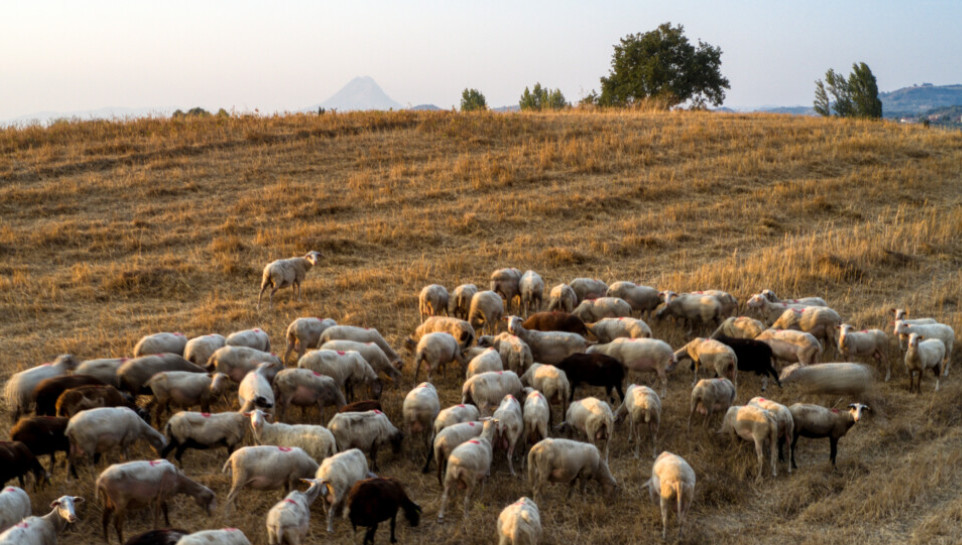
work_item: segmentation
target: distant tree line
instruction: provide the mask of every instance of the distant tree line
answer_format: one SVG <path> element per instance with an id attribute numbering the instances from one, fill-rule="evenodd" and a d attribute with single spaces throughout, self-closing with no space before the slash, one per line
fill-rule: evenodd
<path id="1" fill-rule="evenodd" d="M 185 112 L 179 109 L 174 111 L 171 117 L 175 119 L 190 117 L 210 117 L 212 114 L 204 109 L 199 107 L 195 107 Z M 230 115 L 224 108 L 220 108 L 216 114 L 217 117 L 229 117 Z"/>

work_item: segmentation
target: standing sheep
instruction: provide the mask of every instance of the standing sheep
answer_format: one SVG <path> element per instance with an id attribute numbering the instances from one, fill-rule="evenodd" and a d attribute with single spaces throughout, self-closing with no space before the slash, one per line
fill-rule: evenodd
<path id="1" fill-rule="evenodd" d="M 339 340 L 353 341 L 366 344 L 372 343 L 382 350 L 391 364 L 399 369 L 403 363 L 401 358 L 393 348 L 385 339 L 377 329 L 347 325 L 335 325 L 324 330 L 320 336 L 320 343 L 326 343 L 330 341 Z"/>
<path id="2" fill-rule="evenodd" d="M 828 305 L 823 298 L 813 296 L 789 299 L 782 300 L 778 298 L 776 294 L 771 289 L 763 289 L 759 294 L 774 303 L 785 303 L 802 304 L 812 306 L 817 306 L 828 307 Z"/>
<path id="3" fill-rule="evenodd" d="M 135 346 L 133 352 L 134 358 L 146 355 L 168 353 L 174 353 L 182 356 L 188 341 L 186 336 L 182 333 L 161 332 L 142 337 Z"/>
<path id="4" fill-rule="evenodd" d="M 798 469 L 795 459 L 796 445 L 799 437 L 816 438 L 828 437 L 830 441 L 830 459 L 834 470 L 836 466 L 837 447 L 839 439 L 844 436 L 853 425 L 860 421 L 863 411 L 870 411 L 869 406 L 858 403 L 849 404 L 849 411 L 839 411 L 835 409 L 829 409 L 818 405 L 797 403 L 789 407 L 794 423 L 794 429 L 791 447 L 791 466 Z"/>
<path id="5" fill-rule="evenodd" d="M 464 518 L 467 518 L 471 498 L 471 494 L 476 486 L 481 483 L 483 493 L 483 483 L 490 472 L 493 448 L 492 443 L 496 435 L 497 423 L 496 419 L 489 419 L 484 422 L 482 433 L 475 439 L 471 439 L 457 446 L 448 456 L 438 515 L 438 523 L 443 522 L 447 499 L 451 489 L 456 484 L 465 489 L 464 506 Z"/>
<path id="6" fill-rule="evenodd" d="M 942 364 L 945 352 L 945 346 L 940 339 L 928 339 L 921 341 L 923 337 L 916 333 L 912 333 L 909 337 L 908 346 L 904 359 L 905 364 L 910 380 L 910 391 L 921 393 L 921 384 L 922 376 L 926 370 L 930 369 L 934 372 L 936 380 L 935 391 L 939 391 Z M 917 374 L 918 378 L 917 384 L 915 378 Z"/>
<path id="7" fill-rule="evenodd" d="M 826 348 L 831 347 L 834 351 L 837 347 L 836 331 L 842 324 L 841 318 L 837 312 L 827 307 L 809 307 L 804 309 L 791 308 L 783 312 L 772 325 L 771 329 L 796 329 L 810 334 L 821 341 Z"/>
<path id="8" fill-rule="evenodd" d="M 258 297 L 257 308 L 259 308 L 262 296 L 268 287 L 272 287 L 269 297 L 269 307 L 272 307 L 274 294 L 281 288 L 290 287 L 296 292 L 296 297 L 300 301 L 300 285 L 307 273 L 321 259 L 321 253 L 317 251 L 310 251 L 305 256 L 276 260 L 266 265 L 263 270 L 260 292 Z"/>
<path id="9" fill-rule="evenodd" d="M 159 456 L 166 445 L 165 436 L 146 423 L 132 410 L 126 407 L 104 407 L 81 411 L 70 419 L 64 432 L 70 442 L 70 453 L 69 464 L 71 474 L 76 477 L 76 466 L 79 461 L 92 455 L 96 464 L 100 454 L 119 447 L 125 460 L 129 460 L 129 446 L 140 439 L 145 439 Z"/>
<path id="10" fill-rule="evenodd" d="M 751 405 L 733 406 L 728 409 L 723 420 L 720 432 L 754 442 L 758 465 L 757 482 L 761 481 L 763 477 L 765 447 L 768 446 L 770 451 L 771 469 L 773 479 L 777 474 L 777 462 L 778 426 L 773 414 L 760 406 Z"/>
<path id="11" fill-rule="evenodd" d="M 423 435 L 425 446 L 428 452 L 432 449 L 434 422 L 440 411 L 440 404 L 437 391 L 432 383 L 424 382 L 415 387 L 405 396 L 402 406 L 403 420 L 406 434 L 412 438 L 416 435 Z"/>
<path id="12" fill-rule="evenodd" d="M 510 316 L 508 328 L 510 333 L 517 336 L 529 346 L 534 360 L 542 363 L 555 364 L 572 354 L 586 351 L 588 344 L 585 338 L 577 334 L 557 331 L 545 332 L 524 329 L 520 318 L 516 316 Z"/>
<path id="13" fill-rule="evenodd" d="M 604 297 L 607 292 L 608 288 L 607 284 L 599 279 L 587 278 L 577 278 L 568 283 L 577 296 L 575 306 L 587 299 L 595 299 Z"/>
<path id="14" fill-rule="evenodd" d="M 448 333 L 442 332 L 434 332 L 423 336 L 418 342 L 414 360 L 415 369 L 414 380 L 417 381 L 422 363 L 426 364 L 428 381 L 432 381 L 432 374 L 445 364 L 452 362 L 458 362 L 463 368 L 466 363 L 459 344 L 455 338 Z"/>
<path id="15" fill-rule="evenodd" d="M 203 374 L 207 372 L 205 368 L 193 364 L 177 354 L 169 353 L 150 355 L 130 359 L 118 368 L 117 373 L 121 387 L 132 395 L 148 395 L 152 393 L 147 385 L 149 379 L 158 373 L 166 371 L 184 371 Z"/>
<path id="16" fill-rule="evenodd" d="M 687 328 L 690 336 L 696 325 L 702 326 L 710 324 L 716 324 L 721 320 L 722 312 L 722 307 L 718 299 L 710 295 L 701 295 L 685 293 L 679 294 L 670 291 L 661 293 L 664 301 L 664 306 L 658 309 L 654 315 L 656 319 L 663 319 L 669 317 L 680 319 Z"/>
<path id="17" fill-rule="evenodd" d="M 242 488 L 247 486 L 259 490 L 269 490 L 283 487 L 286 493 L 293 489 L 298 479 L 309 478 L 314 475 L 318 468 L 317 462 L 303 450 L 297 447 L 273 446 L 245 446 L 233 452 L 222 468 L 222 473 L 230 473 L 232 478 L 231 487 L 226 500 L 225 509 L 229 512 Z"/>
<path id="18" fill-rule="evenodd" d="M 677 361 L 670 345 L 658 339 L 636 339 L 618 338 L 609 343 L 591 346 L 587 350 L 588 354 L 600 353 L 612 357 L 621 362 L 627 371 L 654 371 L 660 379 L 662 388 L 661 396 L 665 397 L 667 390 L 667 374 L 673 370 Z"/>
<path id="19" fill-rule="evenodd" d="M 523 395 L 523 387 L 519 377 L 511 371 L 500 371 L 498 372 L 486 372 L 475 375 L 465 381 L 462 387 L 462 403 L 469 403 L 477 406 L 482 416 L 487 416 L 492 408 L 497 406 L 504 397 L 509 394 L 519 398 Z"/>
<path id="20" fill-rule="evenodd" d="M 821 343 L 812 334 L 793 330 L 786 330 L 766 329 L 753 340 L 767 343 L 771 349 L 773 358 L 791 363 L 796 362 L 803 365 L 816 363 L 823 350 Z"/>
<path id="21" fill-rule="evenodd" d="M 468 319 L 470 308 L 470 303 L 473 297 L 478 291 L 477 285 L 471 284 L 462 284 L 455 288 L 449 301 L 449 316 L 464 320 Z"/>
<path id="22" fill-rule="evenodd" d="M 550 405 L 541 392 L 531 388 L 526 388 L 526 395 L 522 411 L 524 427 L 523 437 L 524 441 L 522 452 L 522 471 L 524 468 L 530 447 L 539 441 L 549 437 L 549 429 L 551 418 Z"/>
<path id="23" fill-rule="evenodd" d="M 629 303 L 633 311 L 637 311 L 641 314 L 648 314 L 657 308 L 661 301 L 657 289 L 624 281 L 619 281 L 610 285 L 606 293 L 606 297 L 616 297 L 624 300 Z"/>
<path id="24" fill-rule="evenodd" d="M 850 324 L 842 324 L 839 328 L 838 345 L 838 351 L 846 361 L 851 361 L 855 355 L 870 355 L 881 365 L 885 365 L 886 370 L 885 381 L 889 380 L 891 376 L 891 364 L 884 355 L 889 342 L 885 332 L 879 329 L 864 330 L 857 332 Z"/>
<path id="25" fill-rule="evenodd" d="M 727 345 L 716 340 L 701 337 L 697 337 L 675 352 L 676 360 L 688 359 L 692 360 L 693 379 L 692 386 L 697 382 L 698 371 L 700 367 L 707 367 L 713 371 L 716 377 L 729 378 L 737 387 L 737 358 L 733 349 Z"/>
<path id="26" fill-rule="evenodd" d="M 465 349 L 473 343 L 476 337 L 475 330 L 471 324 L 467 321 L 459 318 L 434 316 L 429 318 L 423 323 L 416 328 L 414 334 L 404 341 L 404 347 L 412 351 L 416 348 L 417 342 L 426 334 L 434 332 L 447 332 L 456 338 L 460 344 Z"/>
<path id="27" fill-rule="evenodd" d="M 570 483 L 566 499 L 570 499 L 571 494 L 576 484 L 580 481 L 582 494 L 584 496 L 588 480 L 596 480 L 607 494 L 619 487 L 611 474 L 608 464 L 595 445 L 567 439 L 553 438 L 546 438 L 534 445 L 528 453 L 528 483 L 535 501 L 540 502 L 543 495 L 544 486 L 549 483 Z"/>
<path id="28" fill-rule="evenodd" d="M 898 336 L 901 342 L 908 339 L 911 334 L 916 333 L 924 337 L 931 339 L 938 339 L 942 341 L 944 345 L 945 351 L 942 363 L 942 370 L 943 376 L 947 376 L 952 359 L 951 358 L 955 339 L 954 330 L 948 325 L 939 323 L 935 324 L 922 324 L 912 325 L 908 324 L 903 321 L 897 321 L 895 325 L 895 332 Z"/>
<path id="29" fill-rule="evenodd" d="M 543 303 L 543 297 L 545 285 L 543 280 L 539 274 L 532 270 L 527 270 L 522 276 L 519 284 L 521 303 L 521 311 L 523 315 L 527 316 L 533 311 L 538 311 Z"/>
<path id="30" fill-rule="evenodd" d="M 331 432 L 322 425 L 273 423 L 268 421 L 269 415 L 258 409 L 256 409 L 250 413 L 250 423 L 255 443 L 261 445 L 270 445 L 288 447 L 298 447 L 314 459 L 320 461 L 336 453 L 337 451 L 335 438 Z"/>
<path id="31" fill-rule="evenodd" d="M 296 351 L 298 358 L 303 357 L 304 353 L 309 349 L 316 348 L 319 346 L 322 333 L 327 329 L 336 325 L 336 321 L 330 318 L 303 317 L 296 319 L 290 323 L 286 331 L 286 348 L 282 360 L 287 363 L 291 353 Z"/>
<path id="32" fill-rule="evenodd" d="M 420 321 L 423 323 L 428 316 L 435 316 L 446 315 L 448 311 L 449 295 L 447 290 L 444 286 L 437 284 L 430 284 L 422 289 L 419 294 L 419 307 Z"/>
<path id="33" fill-rule="evenodd" d="M 522 275 L 521 271 L 515 268 L 503 268 L 493 272 L 490 278 L 490 290 L 504 299 L 504 309 L 510 310 L 515 299 L 519 298 L 518 308 L 520 312 L 520 282 Z"/>
<path id="34" fill-rule="evenodd" d="M 607 318 L 630 317 L 632 309 L 628 303 L 621 299 L 613 297 L 601 297 L 594 299 L 585 299 L 570 313 L 585 322 L 595 322 L 602 319 Z"/>
<path id="35" fill-rule="evenodd" d="M 549 404 L 556 402 L 560 405 L 559 414 L 565 414 L 570 400 L 571 386 L 565 372 L 556 366 L 544 364 L 533 364 L 520 378 L 523 385 L 532 387 L 541 392 Z"/>
<path id="36" fill-rule="evenodd" d="M 315 473 L 315 478 L 326 491 L 323 498 L 327 513 L 327 533 L 333 533 L 333 517 L 341 514 L 348 493 L 356 481 L 376 476 L 368 470 L 368 464 L 364 453 L 358 449 L 354 448 L 336 454 L 324 460 Z"/>
<path id="37" fill-rule="evenodd" d="M 84 502 L 83 498 L 74 496 L 62 496 L 49 504 L 53 511 L 42 517 L 32 516 L 28 517 L 0 534 L 0 545 L 54 545 L 57 541 L 57 535 L 62 532 L 68 523 L 73 523 L 78 521 L 75 511 L 75 504 Z"/>
<path id="38" fill-rule="evenodd" d="M 718 378 L 714 379 L 701 379 L 692 390 L 689 417 L 687 427 L 690 431 L 692 417 L 696 411 L 705 415 L 704 423 L 706 427 L 712 414 L 719 411 L 726 411 L 735 400 L 736 392 L 734 384 L 726 378 Z"/>
<path id="39" fill-rule="evenodd" d="M 276 355 L 247 347 L 235 346 L 224 346 L 213 353 L 208 360 L 206 368 L 209 373 L 215 371 L 228 375 L 232 381 L 240 383 L 247 374 L 257 368 L 260 363 L 266 362 L 275 363 L 278 370 L 283 368 L 283 362 Z"/>
<path id="40" fill-rule="evenodd" d="M 369 478 L 355 483 L 348 494 L 344 517 L 349 519 L 356 533 L 357 526 L 367 527 L 367 531 L 364 538 L 364 545 L 373 545 L 375 533 L 380 522 L 390 519 L 390 542 L 396 543 L 395 531 L 397 511 L 402 508 L 406 519 L 413 528 L 419 525 L 422 509 L 408 497 L 399 481 L 392 478 Z"/>
<path id="41" fill-rule="evenodd" d="M 472 298 L 470 307 L 468 320 L 476 331 L 486 332 L 492 335 L 496 334 L 503 315 L 505 311 L 505 307 L 500 296 L 495 291 L 483 291 L 475 294 Z"/>
<path id="42" fill-rule="evenodd" d="M 299 545 L 307 536 L 310 526 L 310 507 L 322 491 L 326 492 L 326 488 L 316 479 L 302 479 L 302 481 L 309 483 L 310 487 L 304 492 L 296 490 L 292 491 L 282 500 L 273 506 L 268 512 L 266 519 L 266 523 L 269 545 Z"/>
<path id="43" fill-rule="evenodd" d="M 205 530 L 189 534 L 182 537 L 177 541 L 175 545 L 251 545 L 245 534 L 240 530 L 236 528 L 226 528 L 217 530 Z"/>
<path id="44" fill-rule="evenodd" d="M 283 366 L 275 363 L 263 362 L 256 369 L 249 372 L 240 383 L 238 390 L 238 401 L 241 412 L 249 411 L 256 407 L 267 409 L 273 408 L 275 400 L 273 389 L 271 385 L 273 379 Z"/>
<path id="45" fill-rule="evenodd" d="M 377 454 L 380 447 L 390 444 L 394 454 L 400 453 L 404 434 L 393 425 L 385 414 L 378 410 L 356 413 L 338 413 L 328 422 L 327 427 L 334 436 L 339 452 L 354 448 L 368 452 L 371 458 L 373 470 L 378 472 Z"/>
<path id="46" fill-rule="evenodd" d="M 166 458 L 171 451 L 175 451 L 175 458 L 182 467 L 182 457 L 187 448 L 204 450 L 219 446 L 224 446 L 229 456 L 245 440 L 249 419 L 241 412 L 205 413 L 182 411 L 173 415 L 165 425 L 164 432 L 168 441 L 166 446 L 161 452 L 161 457 Z"/>
<path id="47" fill-rule="evenodd" d="M 226 338 L 219 334 L 210 334 L 196 337 L 187 341 L 183 351 L 183 357 L 190 362 L 199 366 L 205 366 L 213 353 L 220 348 L 226 345 Z"/>
<path id="48" fill-rule="evenodd" d="M 571 403 L 566 413 L 565 420 L 561 427 L 562 432 L 570 432 L 575 430 L 586 437 L 587 441 L 603 451 L 605 462 L 609 460 L 609 451 L 614 429 L 614 415 L 609 405 L 605 402 L 593 397 L 588 397 Z"/>
<path id="49" fill-rule="evenodd" d="M 786 461 L 788 466 L 788 473 L 791 474 L 793 469 L 790 462 L 791 450 L 789 459 L 785 458 L 783 452 L 783 444 L 787 444 L 791 449 L 791 444 L 794 434 L 794 421 L 791 413 L 787 407 L 774 401 L 760 397 L 755 397 L 750 400 L 748 404 L 758 406 L 770 412 L 774 417 L 778 427 L 778 457 L 779 461 Z"/>
<path id="50" fill-rule="evenodd" d="M 651 440 L 653 457 L 657 455 L 657 433 L 660 425 L 662 409 L 660 399 L 655 391 L 646 386 L 632 384 L 628 386 L 624 400 L 615 413 L 615 423 L 624 420 L 627 416 L 629 429 L 628 442 L 631 443 L 634 439 L 634 457 L 639 459 L 639 449 L 641 441 L 641 430 L 645 424 L 648 429 L 648 434 Z"/>
<path id="51" fill-rule="evenodd" d="M 269 335 L 264 331 L 258 328 L 252 328 L 231 333 L 225 340 L 225 346 L 244 346 L 265 352 L 271 352 L 271 345 Z"/>
<path id="52" fill-rule="evenodd" d="M 542 530 L 539 510 L 537 504 L 529 498 L 523 496 L 503 509 L 498 517 L 497 528 L 499 539 L 498 545 L 537 545 L 541 538 Z"/>
<path id="53" fill-rule="evenodd" d="M 375 371 L 358 351 L 341 351 L 325 349 L 312 350 L 301 357 L 297 364 L 299 368 L 313 371 L 332 378 L 337 386 L 345 391 L 347 401 L 353 401 L 355 397 L 355 386 L 362 385 L 368 385 L 370 396 L 376 399 L 380 397 L 382 385 Z"/>
<path id="54" fill-rule="evenodd" d="M 31 504 L 29 496 L 22 488 L 14 487 L 6 487 L 0 493 L 0 533 L 27 517 L 31 515 Z"/>
<path id="55" fill-rule="evenodd" d="M 493 446 L 506 451 L 506 456 L 510 472 L 512 476 L 516 475 L 513 466 L 513 460 L 515 449 L 523 434 L 524 424 L 521 405 L 515 396 L 509 394 L 503 398 L 498 408 L 493 414 L 493 418 L 497 423 L 497 429 Z"/>
<path id="56" fill-rule="evenodd" d="M 437 478 L 439 486 L 443 486 L 443 478 L 445 473 L 447 460 L 451 452 L 459 445 L 471 439 L 478 437 L 483 432 L 483 425 L 481 421 L 473 420 L 447 426 L 435 435 L 432 450 L 425 465 L 422 469 L 422 473 L 428 473 L 431 459 L 436 458 L 437 462 Z"/>
<path id="57" fill-rule="evenodd" d="M 597 339 L 599 343 L 607 343 L 621 337 L 632 338 L 652 338 L 652 332 L 650 328 L 643 320 L 627 317 L 618 317 L 616 318 L 604 318 L 594 323 L 586 324 L 588 331 Z"/>
<path id="58" fill-rule="evenodd" d="M 747 316 L 727 317 L 712 334 L 709 338 L 718 339 L 721 335 L 732 338 L 753 339 L 759 336 L 766 328 L 762 322 L 753 318 Z"/>
<path id="59" fill-rule="evenodd" d="M 567 284 L 564 283 L 553 286 L 549 293 L 549 301 L 546 311 L 561 311 L 567 313 L 571 313 L 578 304 L 578 297 L 574 290 Z"/>
<path id="60" fill-rule="evenodd" d="M 156 407 L 155 422 L 159 428 L 163 416 L 172 404 L 184 409 L 188 409 L 199 404 L 203 412 L 210 412 L 211 401 L 215 400 L 224 394 L 229 378 L 224 373 L 215 373 L 211 375 L 180 371 L 167 371 L 156 374 L 146 383 L 154 394 Z"/>
<path id="61" fill-rule="evenodd" d="M 72 355 L 66 354 L 59 356 L 54 362 L 44 364 L 13 374 L 6 383 L 4 389 L 4 398 L 7 408 L 11 413 L 11 421 L 15 423 L 23 413 L 29 411 L 34 401 L 33 397 L 36 386 L 43 380 L 57 376 L 65 375 L 76 367 L 78 362 Z"/>
<path id="62" fill-rule="evenodd" d="M 283 421 L 288 407 L 292 405 L 303 408 L 316 406 L 320 417 L 323 413 L 324 407 L 333 406 L 338 410 L 347 403 L 344 395 L 339 388 L 334 378 L 320 374 L 319 372 L 308 369 L 284 369 L 275 376 L 273 387 L 277 411 L 278 421 Z"/>
<path id="63" fill-rule="evenodd" d="M 362 342 L 338 339 L 324 342 L 319 348 L 322 349 L 344 352 L 356 351 L 363 357 L 374 371 L 379 374 L 384 373 L 395 385 L 400 382 L 401 378 L 400 366 L 401 362 L 400 357 L 393 362 L 379 345 L 373 342 Z"/>
<path id="64" fill-rule="evenodd" d="M 660 502 L 663 527 L 662 539 L 667 539 L 667 529 L 669 507 L 673 501 L 677 506 L 676 513 L 679 528 L 678 535 L 680 540 L 685 519 L 689 510 L 693 498 L 696 479 L 694 471 L 688 463 L 681 457 L 665 450 L 658 457 L 653 465 L 651 477 L 646 483 L 652 502 Z"/>

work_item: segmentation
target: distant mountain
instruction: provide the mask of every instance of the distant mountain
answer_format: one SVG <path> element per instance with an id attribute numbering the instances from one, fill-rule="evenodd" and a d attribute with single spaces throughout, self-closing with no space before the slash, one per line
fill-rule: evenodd
<path id="1" fill-rule="evenodd" d="M 365 76 L 355 78 L 324 102 L 309 108 L 309 111 L 315 111 L 319 108 L 334 109 L 341 111 L 372 110 L 401 110 L 403 106 L 389 97 L 371 77 Z"/>
<path id="2" fill-rule="evenodd" d="M 499 113 L 505 113 L 520 112 L 520 106 L 516 104 L 515 105 L 511 105 L 491 108 L 490 107 L 491 111 Z"/>
<path id="3" fill-rule="evenodd" d="M 421 104 L 407 109 L 414 111 L 439 111 L 443 109 L 433 104 Z"/>
<path id="4" fill-rule="evenodd" d="M 936 86 L 928 83 L 923 84 L 900 89 L 891 92 L 881 93 L 879 96 L 883 104 L 883 116 L 888 117 L 898 117 L 918 115 L 937 108 L 959 105 L 962 105 L 962 84 Z"/>
<path id="5" fill-rule="evenodd" d="M 797 115 L 816 115 L 813 107 L 809 106 L 773 106 L 771 107 L 764 107 L 753 110 L 758 112 L 773 113 Z"/>
<path id="6" fill-rule="evenodd" d="M 170 107 L 137 108 L 117 107 L 105 107 L 100 109 L 65 112 L 51 111 L 37 112 L 5 120 L 0 120 L 0 125 L 22 126 L 37 123 L 45 125 L 59 119 L 66 119 L 70 120 L 77 119 L 81 120 L 104 119 L 130 119 L 148 117 L 169 117 L 176 108 Z"/>

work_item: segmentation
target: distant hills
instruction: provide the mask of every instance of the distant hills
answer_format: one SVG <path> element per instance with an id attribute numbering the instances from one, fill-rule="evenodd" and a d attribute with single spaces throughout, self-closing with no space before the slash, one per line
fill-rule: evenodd
<path id="1" fill-rule="evenodd" d="M 320 108 L 342 111 L 375 110 L 401 110 L 403 106 L 389 97 L 370 76 L 355 77 L 336 93 L 325 101 L 308 109 L 316 111 Z"/>
<path id="2" fill-rule="evenodd" d="M 918 116 L 939 108 L 962 105 L 962 84 L 936 86 L 928 83 L 900 89 L 891 92 L 879 93 L 883 104 L 883 116 L 890 117 Z"/>

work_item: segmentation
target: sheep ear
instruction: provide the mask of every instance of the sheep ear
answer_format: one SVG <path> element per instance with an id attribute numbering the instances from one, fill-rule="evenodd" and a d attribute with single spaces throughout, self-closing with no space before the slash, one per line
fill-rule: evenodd
<path id="1" fill-rule="evenodd" d="M 82 503 L 84 502 L 84 498 L 82 497 L 72 497 L 74 503 Z"/>
<path id="2" fill-rule="evenodd" d="M 58 507 L 61 503 L 58 498 L 58 500 L 51 501 L 50 508 L 54 508 Z"/>

